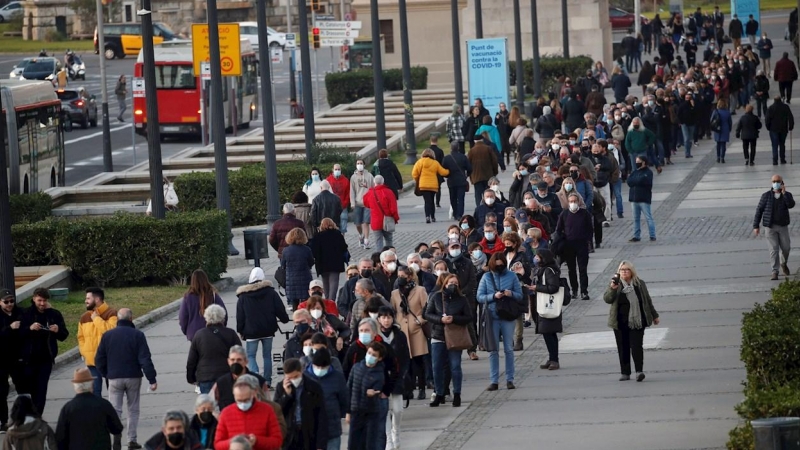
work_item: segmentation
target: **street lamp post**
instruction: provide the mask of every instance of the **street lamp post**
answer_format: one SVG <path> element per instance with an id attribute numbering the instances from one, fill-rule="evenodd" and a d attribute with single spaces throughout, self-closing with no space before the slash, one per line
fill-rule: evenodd
<path id="1" fill-rule="evenodd" d="M 374 87 L 374 97 L 376 128 L 376 144 L 378 150 L 386 148 L 385 111 L 384 110 L 384 80 L 382 70 L 381 38 L 380 27 L 378 0 L 370 0 L 372 39 L 372 64 Z"/>
<path id="2" fill-rule="evenodd" d="M 5 151 L 0 151 L 0 169 L 0 288 L 15 289 L 13 252 L 11 236 L 11 217 L 9 199 L 9 191 L 8 187 L 9 181 L 7 169 L 8 164 Z M 6 128 L 5 120 L 0 120 L 0 136 L 5 136 Z M 2 97 L 0 94 L 0 110 L 2 110 Z"/>
<path id="3" fill-rule="evenodd" d="M 531 12 L 532 34 L 532 45 L 533 57 L 532 61 L 533 71 L 533 87 L 532 87 L 534 99 L 538 99 L 542 94 L 540 59 L 538 32 L 537 0 L 531 0 Z"/>
<path id="4" fill-rule="evenodd" d="M 562 38 L 563 52 L 564 58 L 570 58 L 569 49 L 569 42 L 568 19 L 568 15 L 567 0 L 561 0 L 562 24 Z"/>
<path id="5" fill-rule="evenodd" d="M 209 43 L 209 54 L 211 74 L 211 113 L 212 121 L 211 128 L 214 147 L 215 161 L 217 208 L 226 212 L 227 216 L 229 247 L 229 254 L 235 256 L 239 254 L 232 241 L 230 204 L 225 129 L 225 114 L 223 101 L 221 61 L 219 41 L 219 25 L 217 13 L 217 0 L 207 0 L 207 11 Z M 269 65 L 269 59 L 265 62 Z"/>
<path id="6" fill-rule="evenodd" d="M 407 9 L 406 0 L 399 0 L 400 27 L 401 39 L 402 62 L 403 82 L 404 108 L 406 140 L 406 160 L 404 164 L 411 165 L 417 161 L 417 154 L 414 123 L 413 100 L 411 81 L 410 54 L 408 36 Z"/>
<path id="7" fill-rule="evenodd" d="M 452 36 L 453 55 L 454 67 L 455 100 L 455 104 L 463 107 L 463 83 L 462 78 L 461 55 L 460 35 L 459 26 L 459 17 L 458 0 L 451 0 L 451 14 Z"/>
<path id="8" fill-rule="evenodd" d="M 266 178 L 267 220 L 270 223 L 280 219 L 278 181 L 276 153 L 276 146 L 274 134 L 273 99 L 271 87 L 271 65 L 262 63 L 270 60 L 268 44 L 268 35 L 266 15 L 266 0 L 257 0 L 257 21 L 261 78 L 261 105 L 263 117 L 265 166 Z"/>
<path id="9" fill-rule="evenodd" d="M 520 6 L 519 0 L 513 0 L 514 27 L 515 47 L 515 56 L 517 97 L 516 104 L 520 111 L 524 113 L 524 101 L 525 97 L 524 90 L 524 74 L 523 67 L 522 48 Z"/>
<path id="10" fill-rule="evenodd" d="M 481 39 L 483 38 L 482 11 L 482 7 L 481 0 L 475 0 L 475 20 L 476 34 L 476 38 Z"/>
<path id="11" fill-rule="evenodd" d="M 156 87 L 155 66 L 151 4 L 151 0 L 142 0 L 142 9 L 136 13 L 141 16 L 142 28 L 143 77 L 145 84 L 145 96 L 148 100 L 146 104 L 146 119 L 150 181 L 151 215 L 158 219 L 164 219 L 165 215 L 161 150 L 160 141 L 160 129 L 158 117 L 158 108 Z"/>
<path id="12" fill-rule="evenodd" d="M 312 156 L 311 151 L 315 142 L 315 134 L 314 111 L 311 72 L 310 52 L 308 18 L 306 6 L 306 0 L 298 0 L 299 24 L 299 30 L 301 42 L 301 54 L 302 78 L 301 82 L 304 111 L 305 148 L 306 152 L 306 162 L 310 164 Z"/>
<path id="13" fill-rule="evenodd" d="M 104 39 L 103 18 L 103 6 L 101 0 L 96 0 L 97 36 L 98 34 L 98 48 L 100 56 L 100 67 L 101 87 L 102 103 L 101 107 L 102 113 L 102 132 L 103 154 L 103 160 L 104 172 L 113 172 L 111 141 L 110 130 L 108 101 Z"/>

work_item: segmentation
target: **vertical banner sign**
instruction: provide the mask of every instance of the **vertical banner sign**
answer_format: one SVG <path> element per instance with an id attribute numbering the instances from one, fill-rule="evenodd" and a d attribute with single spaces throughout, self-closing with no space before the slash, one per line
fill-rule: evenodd
<path id="1" fill-rule="evenodd" d="M 467 41 L 467 54 L 469 103 L 471 107 L 477 98 L 481 99 L 485 108 L 489 110 L 490 117 L 494 117 L 499 110 L 499 104 L 504 103 L 508 106 L 510 85 L 507 48 L 507 38 L 495 38 L 493 39 L 476 39 Z M 467 115 L 469 110 L 465 111 Z"/>
<path id="2" fill-rule="evenodd" d="M 734 13 L 737 14 L 739 19 L 742 23 L 743 27 L 745 27 L 751 14 L 754 18 L 759 23 L 759 27 L 756 33 L 756 43 L 760 38 L 761 29 L 760 12 L 760 0 L 731 0 L 731 17 L 725 20 L 731 20 Z M 743 45 L 747 38 L 746 36 L 743 36 Z"/>

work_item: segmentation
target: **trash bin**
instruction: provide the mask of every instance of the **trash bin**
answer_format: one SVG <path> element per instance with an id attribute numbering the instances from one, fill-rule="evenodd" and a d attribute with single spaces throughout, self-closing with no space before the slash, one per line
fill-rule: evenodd
<path id="1" fill-rule="evenodd" d="M 66 301 L 69 293 L 69 288 L 55 288 L 53 289 L 49 289 L 50 296 L 52 301 Z"/>
<path id="2" fill-rule="evenodd" d="M 755 450 L 800 450 L 800 418 L 796 417 L 780 417 L 761 419 L 750 421 L 754 432 L 755 442 Z"/>
<path id="3" fill-rule="evenodd" d="M 269 258 L 268 251 L 268 242 L 269 230 L 265 228 L 263 229 L 252 229 L 244 230 L 245 256 L 246 260 L 253 260 L 256 267 L 260 267 L 260 258 Z"/>

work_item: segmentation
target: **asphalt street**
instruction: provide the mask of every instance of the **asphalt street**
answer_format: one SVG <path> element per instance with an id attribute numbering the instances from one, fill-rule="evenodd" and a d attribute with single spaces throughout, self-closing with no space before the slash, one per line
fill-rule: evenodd
<path id="1" fill-rule="evenodd" d="M 132 128 L 132 98 L 127 99 L 127 110 L 124 115 L 122 123 L 116 120 L 120 109 L 114 93 L 116 82 L 120 75 L 125 74 L 129 84 L 134 72 L 135 57 L 129 56 L 121 60 L 117 59 L 106 62 L 108 100 L 113 164 L 115 171 L 121 171 L 141 162 L 147 158 L 148 150 L 146 138 L 134 134 Z M 82 129 L 78 126 L 65 134 L 67 167 L 66 171 L 67 185 L 73 185 L 103 172 L 102 139 L 102 118 L 96 128 Z M 282 63 L 273 64 L 273 76 L 276 117 L 278 122 L 289 118 L 290 79 L 288 51 Z M 85 87 L 88 92 L 96 96 L 98 105 L 98 117 L 102 117 L 102 102 L 99 57 L 90 52 L 81 55 L 86 65 L 86 80 L 71 81 L 69 87 Z M 321 109 L 328 110 L 324 89 L 324 74 L 338 64 L 338 52 L 333 52 L 333 60 L 329 50 L 323 49 L 318 52 L 319 80 L 319 102 Z M 186 148 L 198 144 L 198 140 L 170 139 L 162 143 L 162 159 L 166 159 Z M 7 78 L 13 67 L 24 57 L 36 55 L 8 54 L 0 53 L 0 73 L 3 78 Z M 259 117 L 250 127 L 261 127 L 262 123 Z M 55 56 L 63 59 L 63 54 Z"/>

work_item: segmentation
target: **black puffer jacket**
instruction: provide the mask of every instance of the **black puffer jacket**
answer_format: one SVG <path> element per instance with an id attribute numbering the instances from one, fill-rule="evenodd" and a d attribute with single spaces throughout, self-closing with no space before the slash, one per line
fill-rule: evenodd
<path id="1" fill-rule="evenodd" d="M 215 381 L 221 376 L 230 372 L 227 360 L 230 347 L 237 345 L 242 345 L 240 338 L 234 330 L 220 325 L 209 325 L 208 327 L 200 330 L 193 337 L 187 363 L 187 371 L 186 375 L 188 384 Z"/>
<path id="2" fill-rule="evenodd" d="M 432 329 L 431 338 L 436 340 L 445 341 L 444 326 L 441 319 L 445 313 L 449 316 L 453 316 L 453 324 L 464 326 L 470 324 L 473 319 L 469 307 L 467 299 L 462 295 L 449 296 L 446 292 L 441 291 L 437 291 L 432 293 L 429 297 L 425 311 L 424 318 L 432 324 Z M 443 297 L 447 297 L 446 301 L 443 305 Z"/>
<path id="3" fill-rule="evenodd" d="M 236 292 L 238 298 L 237 305 L 237 331 L 245 339 L 255 339 L 267 337 L 273 337 L 278 329 L 278 319 L 284 324 L 290 322 L 284 304 L 269 280 L 256 283 L 240 286 Z"/>

